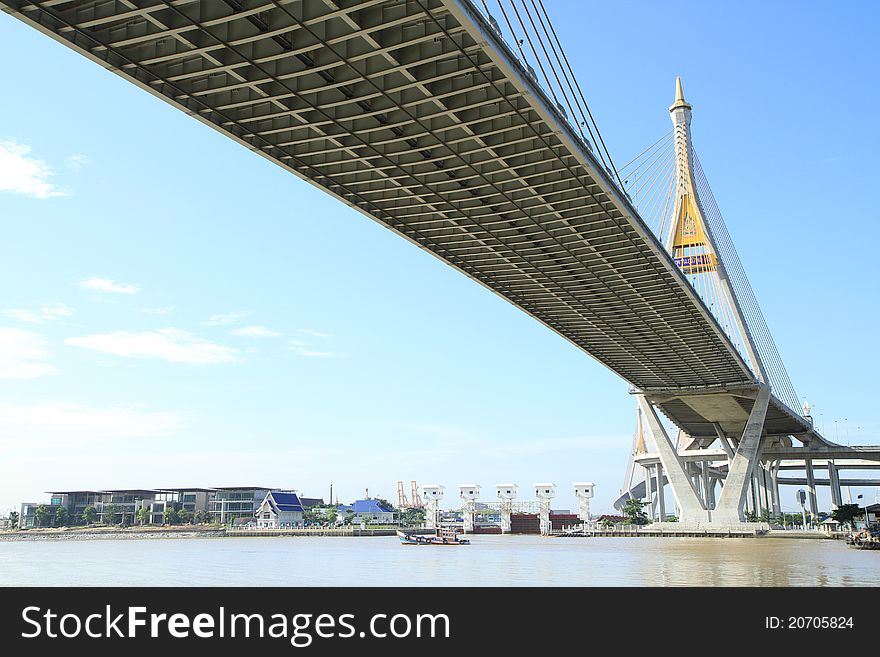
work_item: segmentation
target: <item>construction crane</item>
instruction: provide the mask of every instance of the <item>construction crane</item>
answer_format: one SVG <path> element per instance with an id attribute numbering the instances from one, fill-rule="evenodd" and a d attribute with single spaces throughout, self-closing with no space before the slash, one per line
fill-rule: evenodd
<path id="1" fill-rule="evenodd" d="M 424 503 L 421 498 L 418 492 L 418 488 L 416 480 L 412 480 L 411 483 L 412 497 L 412 501 L 411 508 L 417 508 L 419 509 L 424 508 Z"/>
<path id="2" fill-rule="evenodd" d="M 397 481 L 398 504 L 397 505 L 399 509 L 405 509 L 410 507 L 410 506 L 404 491 L 404 485 L 402 480 Z"/>
<path id="3" fill-rule="evenodd" d="M 417 482 L 414 480 L 411 481 L 411 497 L 408 499 L 404 490 L 404 481 L 397 481 L 397 492 L 398 502 L 397 507 L 400 509 L 404 509 L 413 508 L 418 509 L 425 508 L 425 505 L 419 494 Z"/>

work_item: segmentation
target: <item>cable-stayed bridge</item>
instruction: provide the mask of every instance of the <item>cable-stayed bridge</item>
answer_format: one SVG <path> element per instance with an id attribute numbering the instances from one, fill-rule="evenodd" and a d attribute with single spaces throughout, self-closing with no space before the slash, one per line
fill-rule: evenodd
<path id="1" fill-rule="evenodd" d="M 808 446 L 828 444 L 803 414 L 719 217 L 701 184 L 690 138 L 690 109 L 680 92 L 673 109 L 674 192 L 659 229 L 641 216 L 643 191 L 617 172 L 542 0 L 507 0 L 493 4 L 463 0 L 0 0 L 4 10 L 357 209 L 510 301 L 628 381 L 640 403 L 684 517 L 739 519 L 763 441 L 796 438 Z M 657 408 L 697 447 L 721 441 L 730 449 L 730 466 L 718 503 L 700 492 L 658 416 Z M 632 166 L 633 171 L 645 173 L 643 158 Z M 711 273 L 714 298 L 704 290 Z"/>

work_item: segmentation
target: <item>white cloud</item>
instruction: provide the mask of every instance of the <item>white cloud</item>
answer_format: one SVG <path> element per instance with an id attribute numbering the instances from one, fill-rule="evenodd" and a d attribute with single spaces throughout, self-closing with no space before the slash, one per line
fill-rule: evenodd
<path id="1" fill-rule="evenodd" d="M 153 331 L 136 332 L 121 331 L 77 337 L 69 337 L 64 340 L 65 344 L 84 348 L 115 355 L 134 358 L 154 358 L 174 362 L 197 364 L 209 364 L 240 361 L 237 349 L 206 341 L 186 331 L 170 328 Z"/>
<path id="2" fill-rule="evenodd" d="M 37 378 L 56 372 L 55 368 L 46 362 L 50 355 L 46 347 L 47 342 L 38 334 L 21 329 L 13 328 L 0 328 L 0 379 L 30 379 Z"/>
<path id="3" fill-rule="evenodd" d="M 139 287 L 135 285 L 118 283 L 109 278 L 91 278 L 82 281 L 78 284 L 83 289 L 93 291 L 129 294 L 135 294 L 140 291 Z"/>
<path id="4" fill-rule="evenodd" d="M 203 325 L 210 326 L 216 326 L 230 324 L 235 322 L 249 315 L 250 311 L 238 311 L 214 315 L 202 323 Z"/>
<path id="5" fill-rule="evenodd" d="M 2 314 L 19 321 L 31 323 L 40 323 L 40 318 L 37 314 L 30 310 L 24 309 L 5 309 Z"/>
<path id="6" fill-rule="evenodd" d="M 165 315 L 169 314 L 175 310 L 175 306 L 165 306 L 167 307 L 155 308 L 135 308 L 136 312 L 153 315 Z"/>
<path id="7" fill-rule="evenodd" d="M 332 334 L 311 329 L 298 329 L 298 333 L 306 334 L 314 337 L 323 338 L 328 338 L 332 337 Z"/>
<path id="8" fill-rule="evenodd" d="M 260 338 L 273 337 L 278 337 L 282 334 L 262 326 L 248 326 L 236 329 L 232 331 L 232 335 L 246 337 Z"/>
<path id="9" fill-rule="evenodd" d="M 99 408 L 73 403 L 54 401 L 37 401 L 21 404 L 0 402 L 0 435 L 4 435 L 4 443 L 10 446 L 25 440 L 29 443 L 50 441 L 58 439 L 66 441 L 159 437 L 172 435 L 181 424 L 181 419 L 174 413 L 146 411 L 137 405 L 130 405 Z"/>
<path id="10" fill-rule="evenodd" d="M 45 162 L 28 156 L 31 150 L 30 146 L 22 145 L 10 140 L 0 141 L 0 191 L 11 192 L 42 199 L 66 194 L 47 180 L 53 174 L 51 167 Z"/>
<path id="11" fill-rule="evenodd" d="M 75 154 L 65 158 L 65 164 L 69 169 L 75 173 L 79 173 L 83 168 L 92 162 L 88 156 L 81 154 Z"/>
<path id="12" fill-rule="evenodd" d="M 296 351 L 300 355 L 305 357 L 328 358 L 337 358 L 344 357 L 345 353 L 326 351 L 317 351 L 306 349 L 300 349 Z"/>
<path id="13" fill-rule="evenodd" d="M 44 320 L 54 320 L 63 317 L 71 316 L 73 312 L 70 308 L 62 304 L 55 304 L 53 305 L 44 305 L 41 309 L 41 315 Z"/>
<path id="14" fill-rule="evenodd" d="M 30 323 L 39 323 L 44 320 L 54 320 L 63 317 L 72 315 L 73 311 L 62 304 L 55 304 L 53 305 L 45 305 L 40 309 L 39 313 L 28 309 L 6 309 L 2 311 L 3 314 L 19 321 Z"/>

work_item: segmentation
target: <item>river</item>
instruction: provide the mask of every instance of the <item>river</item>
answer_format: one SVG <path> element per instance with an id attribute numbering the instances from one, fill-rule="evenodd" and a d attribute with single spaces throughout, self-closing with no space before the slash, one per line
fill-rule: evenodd
<path id="1" fill-rule="evenodd" d="M 0 585 L 11 586 L 221 586 L 749 586 L 880 586 L 880 553 L 849 548 L 841 541 L 773 538 L 723 539 L 675 538 L 546 538 L 534 536 L 479 536 L 472 537 L 472 545 L 452 548 L 404 547 L 393 537 L 302 537 L 46 541 L 0 542 Z"/>

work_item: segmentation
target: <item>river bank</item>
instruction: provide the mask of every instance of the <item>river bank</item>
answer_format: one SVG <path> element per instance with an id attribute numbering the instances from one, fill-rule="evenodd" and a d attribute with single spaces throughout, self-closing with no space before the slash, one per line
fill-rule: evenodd
<path id="1" fill-rule="evenodd" d="M 55 541 L 112 539 L 112 540 L 169 538 L 169 539 L 192 538 L 205 538 L 222 537 L 226 535 L 226 529 L 222 527 L 210 526 L 194 526 L 192 527 L 157 527 L 153 528 L 133 527 L 100 527 L 44 529 L 10 530 L 0 531 L 0 541 Z"/>
<path id="2" fill-rule="evenodd" d="M 396 532 L 392 529 L 327 528 L 279 529 L 234 529 L 213 525 L 191 526 L 147 527 L 101 527 L 6 530 L 0 531 L 0 542 L 43 541 L 121 540 L 154 539 L 189 539 L 267 537 L 348 537 L 394 536 Z M 414 534 L 433 530 L 407 530 Z"/>

